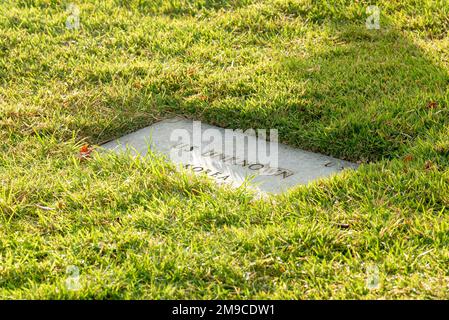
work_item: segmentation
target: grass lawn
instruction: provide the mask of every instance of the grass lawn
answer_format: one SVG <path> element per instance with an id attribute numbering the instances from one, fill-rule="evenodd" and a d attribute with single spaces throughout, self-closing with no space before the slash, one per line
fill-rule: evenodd
<path id="1" fill-rule="evenodd" d="M 449 4 L 447 0 L 356 1 L 340 0 L 137 0 L 73 1 L 79 8 L 80 29 L 66 29 L 67 4 L 54 0 L 5 0 L 0 2 L 0 297 L 6 299 L 28 298 L 139 299 L 323 299 L 388 299 L 449 299 Z M 80 147 L 85 143 L 96 145 L 177 114 L 227 128 L 277 128 L 283 143 L 360 163 L 360 169 L 293 189 L 285 194 L 258 200 L 249 190 L 220 188 L 204 177 L 183 174 L 159 157 L 133 158 L 129 155 L 96 155 L 86 162 L 78 158 Z M 376 3 L 381 9 L 380 31 L 366 29 L 366 7 Z M 378 273 L 379 286 L 370 289 L 366 282 L 371 273 Z"/>

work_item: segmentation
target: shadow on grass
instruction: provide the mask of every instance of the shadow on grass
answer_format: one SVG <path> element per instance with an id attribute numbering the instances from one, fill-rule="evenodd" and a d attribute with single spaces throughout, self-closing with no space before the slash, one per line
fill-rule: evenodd
<path id="1" fill-rule="evenodd" d="M 227 118 L 229 127 L 252 126 L 278 128 L 282 139 L 288 144 L 350 160 L 371 161 L 393 157 L 405 147 L 410 145 L 417 137 L 422 137 L 431 128 L 439 129 L 442 125 L 447 124 L 446 113 L 436 113 L 431 102 L 435 102 L 438 109 L 448 108 L 444 97 L 448 82 L 448 76 L 446 71 L 433 64 L 419 48 L 395 30 L 368 30 L 361 26 L 341 25 L 334 29 L 338 44 L 334 47 L 317 53 L 306 59 L 292 57 L 286 58 L 280 63 L 279 74 L 272 74 L 273 78 L 286 76 L 299 82 L 306 83 L 304 92 L 290 97 L 285 95 L 271 101 L 257 112 L 225 107 L 206 109 L 203 115 L 209 121 L 221 123 Z"/>
<path id="2" fill-rule="evenodd" d="M 94 142 L 117 137 L 145 124 L 145 116 L 134 120 L 135 106 L 144 104 L 150 93 L 155 107 L 150 123 L 156 119 L 178 114 L 229 128 L 277 128 L 282 141 L 290 145 L 354 161 L 367 162 L 393 158 L 400 154 L 418 138 L 425 136 L 429 129 L 439 130 L 446 122 L 446 112 L 437 112 L 434 106 L 440 110 L 448 107 L 445 97 L 448 81 L 448 73 L 430 61 L 422 50 L 403 34 L 388 25 L 380 30 L 367 30 L 364 25 L 331 23 L 325 25 L 331 28 L 333 36 L 332 45 L 316 50 L 307 58 L 287 56 L 273 63 L 273 68 L 266 70 L 262 77 L 281 84 L 279 91 L 269 91 L 270 82 L 254 81 L 239 84 L 225 83 L 208 83 L 202 87 L 211 94 L 203 101 L 186 99 L 196 86 L 179 75 L 171 78 L 173 90 L 163 91 L 159 89 L 167 83 L 153 84 L 144 90 L 136 90 L 133 97 L 127 101 L 120 97 L 108 96 L 108 105 L 122 105 L 118 120 L 102 131 L 102 136 L 98 138 L 98 123 L 91 123 L 79 128 L 84 133 L 92 135 Z M 301 90 L 290 90 L 291 81 L 302 84 Z"/>

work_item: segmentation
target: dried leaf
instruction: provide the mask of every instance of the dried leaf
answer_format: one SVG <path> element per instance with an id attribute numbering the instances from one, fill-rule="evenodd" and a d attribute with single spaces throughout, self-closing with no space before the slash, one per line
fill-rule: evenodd
<path id="1" fill-rule="evenodd" d="M 405 162 L 409 162 L 413 160 L 413 155 L 409 154 L 405 156 L 403 160 Z"/>
<path id="2" fill-rule="evenodd" d="M 143 86 L 141 82 L 137 81 L 136 80 L 133 84 L 134 88 L 138 89 L 142 89 Z"/>
<path id="3" fill-rule="evenodd" d="M 438 102 L 434 101 L 429 101 L 427 105 L 427 108 L 430 109 L 434 109 L 438 107 Z"/>
<path id="4" fill-rule="evenodd" d="M 58 209 L 63 209 L 65 206 L 63 202 L 62 201 L 58 201 L 56 205 Z"/>
<path id="5" fill-rule="evenodd" d="M 430 160 L 428 160 L 426 161 L 424 166 L 426 171 L 428 171 L 434 168 L 434 163 Z"/>
<path id="6" fill-rule="evenodd" d="M 196 74 L 197 72 L 198 71 L 194 68 L 188 68 L 186 73 L 187 73 L 188 76 L 191 76 Z"/>

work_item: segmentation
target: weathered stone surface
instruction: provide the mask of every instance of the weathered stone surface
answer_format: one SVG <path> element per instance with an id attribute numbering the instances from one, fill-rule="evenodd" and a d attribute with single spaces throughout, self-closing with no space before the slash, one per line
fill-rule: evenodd
<path id="1" fill-rule="evenodd" d="M 240 132 L 235 132 L 231 135 L 227 135 L 225 129 L 177 117 L 159 122 L 113 141 L 106 143 L 101 147 L 118 152 L 123 152 L 128 148 L 132 153 L 144 155 L 148 152 L 149 147 L 155 152 L 167 155 L 171 161 L 181 164 L 194 172 L 207 174 L 218 182 L 230 183 L 235 186 L 239 186 L 249 177 L 250 186 L 264 192 L 280 193 L 296 185 L 304 184 L 317 179 L 327 177 L 346 168 L 357 168 L 356 164 L 320 154 L 293 148 L 283 144 L 276 144 L 257 137 Z M 257 143 L 266 143 L 270 151 L 277 151 L 276 161 L 267 163 L 254 158 Z M 239 138 L 245 138 L 246 144 L 237 146 L 234 142 Z M 187 138 L 181 139 L 182 134 Z M 211 139 L 212 135 L 216 139 Z"/>

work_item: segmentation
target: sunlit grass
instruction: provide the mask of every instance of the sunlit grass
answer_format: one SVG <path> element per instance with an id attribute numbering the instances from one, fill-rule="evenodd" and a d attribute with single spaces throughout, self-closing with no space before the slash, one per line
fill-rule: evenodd
<path id="1" fill-rule="evenodd" d="M 312 298 L 448 298 L 449 266 L 449 111 L 449 9 L 446 1 L 377 1 L 381 11 L 381 30 L 367 30 L 365 25 L 367 1 L 223 1 L 78 1 L 81 29 L 67 30 L 66 2 L 25 0 L 0 3 L 0 261 L 0 298 L 198 298 L 202 299 L 229 298 L 307 299 Z M 246 190 L 219 188 L 205 178 L 183 173 L 153 154 L 145 158 L 96 154 L 89 161 L 80 161 L 78 154 L 83 143 L 98 144 L 173 115 L 181 115 L 229 128 L 278 128 L 281 140 L 290 145 L 362 163 L 360 169 L 295 189 L 284 195 L 259 200 Z M 379 288 L 371 290 L 366 286 L 367 270 L 373 265 L 379 269 Z M 79 268 L 79 291 L 70 290 L 66 282 L 71 265 Z"/>

